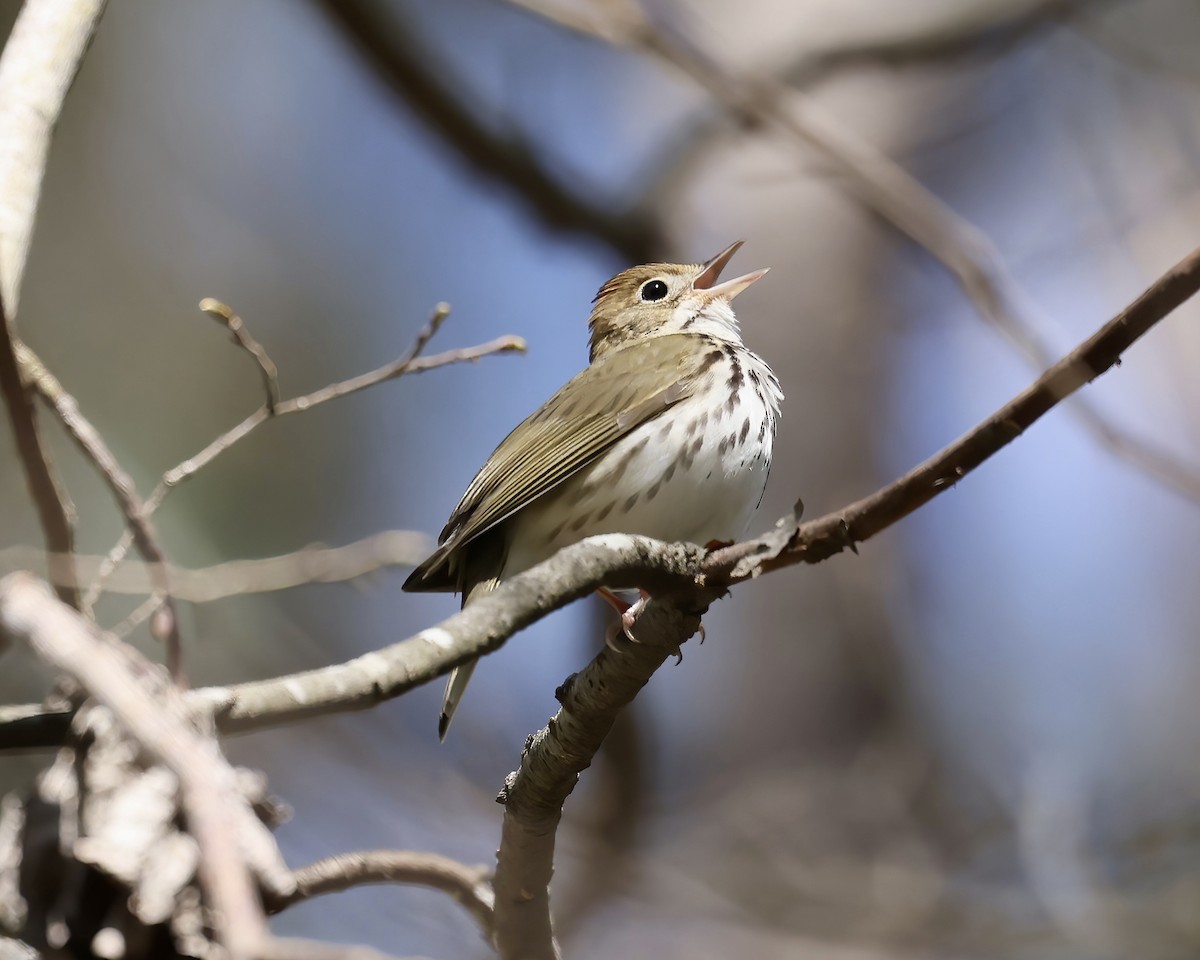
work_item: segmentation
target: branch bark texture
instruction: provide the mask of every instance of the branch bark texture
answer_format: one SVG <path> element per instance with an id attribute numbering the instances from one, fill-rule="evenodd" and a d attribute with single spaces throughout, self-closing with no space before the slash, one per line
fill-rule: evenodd
<path id="1" fill-rule="evenodd" d="M 67 93 L 106 4 L 104 0 L 29 0 L 22 8 L 0 58 L 0 295 L 12 315 L 16 314 L 51 137 Z"/>

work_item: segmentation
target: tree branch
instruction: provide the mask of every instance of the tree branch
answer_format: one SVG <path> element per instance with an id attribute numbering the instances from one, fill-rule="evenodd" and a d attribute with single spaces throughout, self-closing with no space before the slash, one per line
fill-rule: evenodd
<path id="1" fill-rule="evenodd" d="M 813 101 L 779 79 L 734 73 L 677 28 L 666 29 L 650 21 L 638 0 L 626 0 L 605 18 L 590 17 L 542 0 L 509 0 L 513 5 L 594 39 L 637 51 L 690 78 L 721 107 L 721 116 L 693 124 L 687 141 L 711 149 L 715 125 L 732 116 L 742 128 L 776 130 L 824 159 L 863 205 L 930 254 L 951 274 L 983 319 L 1004 334 L 1038 369 L 1048 366 L 1056 355 L 1019 308 L 1022 299 L 992 242 L 890 158 L 814 108 Z M 1200 503 L 1200 468 L 1113 425 L 1083 397 L 1073 403 L 1073 413 L 1104 448 L 1176 494 Z M 857 56 L 882 55 L 890 46 L 893 56 L 945 55 L 962 48 L 983 24 L 959 23 L 942 35 L 862 48 L 858 54 L 846 54 L 851 63 Z M 1014 38 L 1044 22 L 1063 17 L 1097 0 L 1049 0 L 995 25 Z M 681 179 L 682 164 L 695 161 L 694 153 L 683 146 L 650 179 L 647 194 L 656 195 Z M 810 79 L 801 65 L 784 76 L 795 84 Z"/>
<path id="2" fill-rule="evenodd" d="M 80 608 L 78 579 L 73 560 L 75 511 L 71 500 L 57 477 L 53 462 L 42 441 L 37 422 L 37 407 L 32 393 L 24 381 L 16 353 L 18 341 L 14 327 L 6 314 L 0 317 L 4 329 L 0 331 L 0 392 L 3 396 L 27 486 L 37 511 L 45 542 L 46 554 L 59 598 L 74 608 Z"/>
<path id="3" fill-rule="evenodd" d="M 105 5 L 103 0 L 32 0 L 22 7 L 0 57 L 0 206 L 0 299 L 3 328 L 0 338 L 0 384 L 30 493 L 35 504 L 49 553 L 63 558 L 55 562 L 64 581 L 72 574 L 74 507 L 60 483 L 38 432 L 35 407 L 16 358 L 20 343 L 14 322 L 51 137 L 68 90 Z M 77 590 L 65 584 L 56 587 L 61 600 L 78 609 L 80 602 Z"/>
<path id="4" fill-rule="evenodd" d="M 606 647 L 585 669 L 569 677 L 555 694 L 562 706 L 548 724 L 526 742 L 519 769 L 509 775 L 498 798 L 505 808 L 495 879 L 495 941 L 502 960 L 560 960 L 549 909 L 549 885 L 552 875 L 556 833 L 564 803 L 607 736 L 615 720 L 668 657 L 699 628 L 701 613 L 724 590 L 720 588 L 692 589 L 680 594 L 657 594 L 637 623 L 638 644 L 623 645 L 618 653 Z"/>
<path id="5" fill-rule="evenodd" d="M 199 309 L 213 318 L 229 331 L 236 344 L 254 360 L 260 371 L 266 395 L 265 406 L 269 414 L 274 414 L 279 397 L 278 368 L 265 349 L 252 335 L 242 319 L 227 305 L 213 298 L 204 298 L 199 305 Z"/>
<path id="6" fill-rule="evenodd" d="M 492 931 L 493 895 L 489 879 L 490 871 L 484 867 L 469 867 L 455 860 L 433 853 L 398 850 L 374 850 L 337 855 L 323 859 L 294 872 L 296 887 L 292 894 L 268 900 L 267 906 L 269 913 L 277 913 L 295 904 L 317 896 L 344 891 L 358 886 L 381 884 L 404 884 L 430 887 L 448 894 L 468 911 L 489 939 Z"/>
<path id="7" fill-rule="evenodd" d="M 1013 440 L 1058 403 L 1119 362 L 1120 353 L 1200 289 L 1200 247 L 1153 283 L 1141 296 L 1015 398 L 954 443 L 872 495 L 803 525 L 794 517 L 783 518 L 766 535 L 707 554 L 694 544 L 664 544 L 649 538 L 617 534 L 589 538 L 508 581 L 448 619 L 401 642 L 341 664 L 268 680 L 196 691 L 190 697 L 211 705 L 220 731 L 234 733 L 315 716 L 368 708 L 441 676 L 455 666 L 497 649 L 511 634 L 600 586 L 640 585 L 656 596 L 690 598 L 680 609 L 694 612 L 736 583 L 791 564 L 819 562 L 881 532 L 949 488 Z M 15 707 L 0 728 L 0 749 L 56 746 L 61 740 L 65 715 Z"/>
<path id="8" fill-rule="evenodd" d="M 451 350 L 426 357 L 421 353 L 449 314 L 450 308 L 446 303 L 438 303 L 429 321 L 403 355 L 390 363 L 364 374 L 324 387 L 305 395 L 284 401 L 271 399 L 236 426 L 219 436 L 198 453 L 167 471 L 146 501 L 147 515 L 153 515 L 173 488 L 192 476 L 267 421 L 285 415 L 306 412 L 324 403 L 338 399 L 404 375 L 419 373 L 456 363 L 471 362 L 496 354 L 526 351 L 525 341 L 520 337 L 507 335 L 481 345 Z M 94 606 L 108 578 L 123 560 L 132 542 L 132 536 L 127 533 L 112 547 L 83 598 L 85 612 Z M 233 312 L 218 301 L 207 299 L 200 306 L 210 312 L 214 307 Z"/>
<path id="9" fill-rule="evenodd" d="M 96 626 L 54 598 L 46 586 L 23 572 L 0 579 L 0 638 L 26 642 L 47 665 L 75 680 L 94 701 L 109 709 L 121 727 L 153 761 L 170 771 L 178 783 L 179 801 L 188 831 L 200 850 L 196 870 L 215 936 L 231 960 L 301 959 L 381 960 L 385 955 L 367 948 L 340 947 L 304 940 L 274 938 L 268 928 L 261 900 L 284 901 L 295 895 L 296 880 L 286 866 L 266 825 L 259 819 L 243 791 L 236 770 L 225 760 L 213 735 L 196 728 L 196 719 L 181 691 L 165 681 L 159 671 L 131 647 L 101 633 Z"/>
<path id="10" fill-rule="evenodd" d="M 708 554 L 699 567 L 693 592 L 656 597 L 638 622 L 639 645 L 616 657 L 606 649 L 558 691 L 561 708 L 548 725 L 528 740 L 519 769 L 509 776 L 500 798 L 505 814 L 495 882 L 497 943 L 503 960 L 559 960 L 551 923 L 548 887 L 552 873 L 555 834 L 565 800 L 601 745 L 617 713 L 632 699 L 670 652 L 695 631 L 699 613 L 731 584 L 800 562 L 817 563 L 874 536 L 937 496 L 1012 441 L 1056 404 L 1119 362 L 1121 353 L 1154 325 L 1200 289 L 1200 249 L 1196 250 L 1162 277 L 1137 300 L 1005 406 L 953 444 L 876 493 L 834 513 L 799 526 L 798 517 L 781 520 L 770 534 Z M 680 615 L 680 600 L 685 600 L 690 617 Z"/>
<path id="11" fill-rule="evenodd" d="M 630 262 L 641 263 L 656 260 L 665 245 L 662 225 L 644 209 L 622 210 L 608 198 L 596 197 L 597 191 L 566 186 L 573 178 L 554 175 L 518 137 L 491 130 L 480 121 L 476 108 L 459 92 L 470 88 L 452 69 L 445 56 L 429 57 L 415 26 L 405 20 L 400 5 L 383 6 L 362 0 L 320 0 L 318 5 L 358 49 L 384 85 L 397 95 L 434 135 L 453 148 L 477 176 L 506 185 L 541 223 L 555 230 L 581 233 L 598 238 Z"/>
<path id="12" fill-rule="evenodd" d="M 0 296 L 12 317 L 17 315 L 19 298 L 50 141 L 68 91 L 105 6 L 104 0 L 31 0 L 22 7 L 0 58 L 0 195 Z"/>
<path id="13" fill-rule="evenodd" d="M 177 682 L 182 679 L 182 648 L 177 615 L 165 569 L 165 557 L 149 514 L 130 476 L 121 466 L 100 434 L 81 412 L 75 399 L 26 345 L 17 347 L 17 358 L 31 386 L 53 409 L 75 443 L 96 468 L 115 498 L 124 516 L 133 541 L 144 558 L 155 585 L 155 594 L 158 599 L 151 632 L 166 645 L 168 669 Z"/>
<path id="14" fill-rule="evenodd" d="M 255 947 L 269 936 L 253 876 L 247 863 L 238 830 L 249 818 L 261 827 L 237 789 L 235 773 L 220 756 L 214 740 L 203 737 L 193 728 L 184 698 L 167 684 L 155 683 L 153 667 L 130 648 L 105 638 L 93 624 L 54 600 L 44 586 L 27 574 L 17 573 L 0 580 L 0 631 L 11 639 L 27 642 L 44 662 L 75 680 L 98 702 L 112 710 L 125 730 L 146 750 L 177 777 L 188 825 L 202 851 L 199 867 L 201 882 L 212 908 L 218 939 L 233 957 L 249 960 L 257 955 Z"/>
<path id="15" fill-rule="evenodd" d="M 207 603 L 235 596 L 280 591 L 308 584 L 344 582 L 393 566 L 414 566 L 428 554 L 432 540 L 427 535 L 411 531 L 397 530 L 382 532 L 343 546 L 335 547 L 313 546 L 274 557 L 231 561 L 196 569 L 167 564 L 166 571 L 175 599 L 191 603 Z M 127 564 L 113 574 L 105 587 L 109 593 L 141 595 L 151 594 L 156 590 L 146 564 Z M 28 569 L 46 576 L 43 552 L 21 546 L 0 549 L 0 570 Z M 76 554 L 73 558 L 78 566 L 78 582 L 73 578 L 62 582 L 69 584 L 85 582 L 94 575 L 106 558 Z M 50 570 L 49 581 L 54 584 L 54 573 Z"/>

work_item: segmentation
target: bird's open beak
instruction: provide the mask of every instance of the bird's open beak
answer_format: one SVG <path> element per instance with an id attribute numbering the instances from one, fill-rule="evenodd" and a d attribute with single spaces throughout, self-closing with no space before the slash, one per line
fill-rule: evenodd
<path id="1" fill-rule="evenodd" d="M 717 284 L 721 272 L 744 242 L 739 240 L 734 242 L 706 263 L 702 271 L 693 282 L 693 289 L 705 291 L 711 299 L 720 298 L 731 300 L 767 273 L 768 269 L 762 269 Z"/>

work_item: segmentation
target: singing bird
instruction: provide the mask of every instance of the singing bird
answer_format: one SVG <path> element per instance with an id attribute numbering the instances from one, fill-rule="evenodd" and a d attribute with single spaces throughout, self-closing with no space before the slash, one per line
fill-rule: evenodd
<path id="1" fill-rule="evenodd" d="M 765 490 L 782 398 L 779 382 L 768 365 L 744 345 L 731 301 L 768 271 L 759 270 L 719 283 L 720 273 L 743 242 L 739 240 L 702 265 L 650 264 L 627 269 L 604 283 L 594 299 L 590 320 L 590 363 L 502 440 L 471 483 L 440 534 L 438 549 L 404 582 L 405 591 L 457 591 L 465 605 L 568 545 L 598 533 L 626 533 L 701 544 L 736 540 L 744 534 Z M 439 737 L 443 740 L 477 660 L 451 672 L 439 722 Z"/>

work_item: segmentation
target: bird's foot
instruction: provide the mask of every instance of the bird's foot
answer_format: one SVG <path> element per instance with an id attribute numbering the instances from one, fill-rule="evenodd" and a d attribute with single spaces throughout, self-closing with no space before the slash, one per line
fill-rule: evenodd
<path id="1" fill-rule="evenodd" d="M 639 643 L 633 632 L 634 625 L 650 599 L 650 595 L 645 590 L 639 590 L 640 599 L 632 604 L 626 602 L 609 589 L 602 587 L 597 589 L 597 594 L 619 614 L 620 620 L 606 630 L 605 639 L 606 646 L 615 653 L 620 653 L 619 639 L 622 635 L 628 642 Z"/>
<path id="2" fill-rule="evenodd" d="M 614 592 L 605 587 L 599 587 L 596 591 L 597 595 L 620 615 L 622 615 L 629 609 L 631 605 L 625 601 Z"/>

